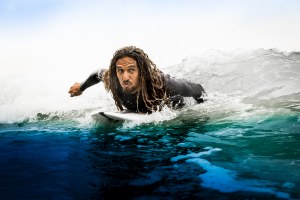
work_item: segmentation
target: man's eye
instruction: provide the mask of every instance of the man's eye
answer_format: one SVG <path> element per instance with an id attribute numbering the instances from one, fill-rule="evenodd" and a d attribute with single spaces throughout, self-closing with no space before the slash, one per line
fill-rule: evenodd
<path id="1" fill-rule="evenodd" d="M 128 73 L 132 73 L 136 70 L 132 69 L 127 70 L 130 72 Z"/>
<path id="2" fill-rule="evenodd" d="M 123 73 L 123 70 L 121 69 L 117 69 L 117 73 Z"/>

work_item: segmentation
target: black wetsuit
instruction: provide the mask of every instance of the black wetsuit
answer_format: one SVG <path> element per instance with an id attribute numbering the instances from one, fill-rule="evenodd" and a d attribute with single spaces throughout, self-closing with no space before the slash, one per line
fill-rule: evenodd
<path id="1" fill-rule="evenodd" d="M 165 80 L 166 88 L 166 92 L 169 97 L 173 107 L 178 108 L 184 106 L 183 97 L 192 97 L 199 103 L 203 102 L 203 98 L 202 98 L 205 93 L 205 91 L 201 85 L 187 81 L 182 79 L 178 79 L 172 78 L 167 74 L 163 74 Z M 121 89 L 117 91 L 120 98 L 124 107 L 129 110 L 133 112 L 150 112 L 143 101 L 142 97 L 139 98 L 138 106 L 137 103 L 137 98 L 136 94 L 127 94 L 123 93 Z M 102 74 L 106 70 L 103 69 L 96 71 L 89 76 L 86 81 L 81 84 L 80 90 L 83 91 L 87 88 L 98 83 L 102 80 Z"/>

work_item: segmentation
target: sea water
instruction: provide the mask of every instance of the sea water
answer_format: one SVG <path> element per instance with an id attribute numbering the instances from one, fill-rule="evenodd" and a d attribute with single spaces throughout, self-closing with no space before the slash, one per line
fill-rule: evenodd
<path id="1" fill-rule="evenodd" d="M 152 114 L 146 121 L 117 123 L 95 122 L 90 116 L 96 109 L 105 110 L 116 110 L 110 95 L 105 93 L 102 83 L 88 90 L 81 97 L 69 98 L 66 93 L 70 85 L 59 80 L 54 83 L 45 75 L 35 76 L 20 74 L 13 77 L 1 73 L 1 85 L 6 85 L 2 90 L 0 98 L 0 199 L 180 199 L 300 199 L 300 53 L 296 52 L 287 53 L 272 49 L 268 50 L 260 49 L 234 52 L 208 51 L 187 58 L 177 65 L 161 68 L 164 72 L 178 78 L 183 78 L 202 84 L 208 94 L 204 103 L 196 104 L 193 99 L 187 98 L 185 107 L 181 110 L 172 110 L 165 108 L 162 112 Z M 51 69 L 48 74 L 51 78 Z"/>

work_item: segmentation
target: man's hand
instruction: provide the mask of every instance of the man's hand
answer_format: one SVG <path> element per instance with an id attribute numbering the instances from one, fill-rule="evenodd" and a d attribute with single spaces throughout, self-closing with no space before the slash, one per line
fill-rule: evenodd
<path id="1" fill-rule="evenodd" d="M 76 83 L 72 86 L 71 87 L 68 93 L 69 93 L 71 97 L 78 96 L 82 94 L 82 91 L 80 89 L 81 84 L 80 83 Z"/>

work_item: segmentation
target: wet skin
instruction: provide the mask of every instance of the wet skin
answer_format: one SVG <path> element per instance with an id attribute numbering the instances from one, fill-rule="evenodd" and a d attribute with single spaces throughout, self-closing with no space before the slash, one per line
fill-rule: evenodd
<path id="1" fill-rule="evenodd" d="M 120 84 L 122 88 L 124 93 L 128 94 L 132 94 L 136 93 L 140 89 L 139 76 L 140 75 L 139 68 L 138 68 L 136 60 L 132 59 L 134 58 L 127 57 L 123 57 L 116 62 L 116 73 Z"/>

